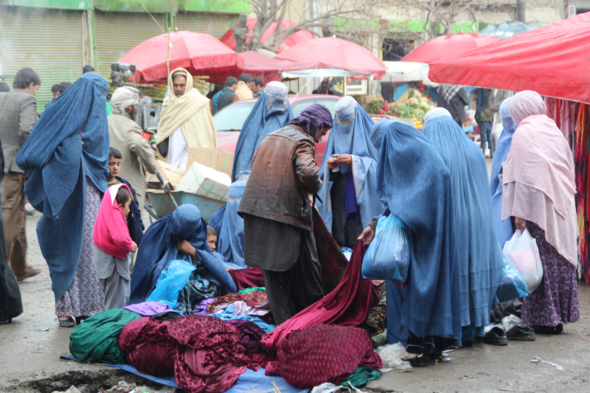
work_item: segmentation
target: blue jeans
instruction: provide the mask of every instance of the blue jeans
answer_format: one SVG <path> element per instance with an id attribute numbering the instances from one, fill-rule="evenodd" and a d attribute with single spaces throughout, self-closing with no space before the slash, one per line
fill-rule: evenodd
<path id="1" fill-rule="evenodd" d="M 486 144 L 486 140 L 488 142 L 488 146 L 490 150 L 490 153 L 493 154 L 494 150 L 494 143 L 492 131 L 492 126 L 490 123 L 486 122 L 481 125 L 480 124 L 481 146 L 480 144 L 481 148 L 485 153 Z"/>

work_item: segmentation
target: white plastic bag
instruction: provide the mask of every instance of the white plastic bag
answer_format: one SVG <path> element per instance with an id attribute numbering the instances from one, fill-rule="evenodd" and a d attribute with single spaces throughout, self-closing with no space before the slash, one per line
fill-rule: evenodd
<path id="1" fill-rule="evenodd" d="M 505 243 L 503 251 L 521 274 L 529 290 L 529 294 L 533 292 L 541 283 L 543 278 L 543 269 L 537 244 L 535 239 L 531 236 L 527 229 L 523 230 L 516 230 L 512 238 Z"/>

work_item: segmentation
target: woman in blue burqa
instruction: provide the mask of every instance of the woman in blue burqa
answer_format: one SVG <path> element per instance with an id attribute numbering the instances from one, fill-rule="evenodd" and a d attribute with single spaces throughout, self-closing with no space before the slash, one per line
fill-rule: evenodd
<path id="1" fill-rule="evenodd" d="M 131 282 L 131 292 L 129 304 L 145 302 L 155 287 L 161 273 L 175 260 L 182 260 L 195 264 L 196 270 L 192 273 L 189 281 L 180 295 L 178 301 L 184 304 L 184 312 L 191 313 L 195 306 L 204 299 L 219 296 L 228 292 L 236 292 L 235 283 L 225 268 L 222 262 L 213 255 L 207 243 L 207 225 L 203 219 L 197 206 L 185 204 L 153 223 L 145 233 L 139 248 Z"/>
<path id="2" fill-rule="evenodd" d="M 459 267 L 460 273 L 462 320 L 463 331 L 462 338 L 464 346 L 470 346 L 475 335 L 484 337 L 484 327 L 490 322 L 490 312 L 494 304 L 502 273 L 503 261 L 503 254 L 498 242 L 492 216 L 487 167 L 486 161 L 480 150 L 466 135 L 447 110 L 441 107 L 428 112 L 425 118 L 424 136 L 432 143 L 450 171 L 451 181 L 451 195 L 455 208 L 452 215 L 454 222 Z"/>
<path id="3" fill-rule="evenodd" d="M 371 132 L 371 140 L 379 150 L 377 174 L 378 195 L 385 208 L 384 216 L 392 214 L 401 220 L 408 232 L 411 249 L 409 272 L 405 284 L 403 299 L 392 299 L 388 290 L 387 313 L 396 316 L 407 331 L 407 343 L 408 359 L 414 364 L 424 364 L 441 356 L 443 350 L 453 344 L 461 335 L 461 311 L 459 277 L 455 233 L 452 217 L 454 206 L 451 191 L 450 173 L 434 146 L 417 130 L 405 124 L 383 120 L 376 124 Z M 366 246 L 374 239 L 377 221 L 373 221 L 359 237 Z M 390 287 L 394 282 L 388 281 Z"/>
<path id="4" fill-rule="evenodd" d="M 238 175 L 244 171 L 250 171 L 252 158 L 261 141 L 269 134 L 286 126 L 293 118 L 291 108 L 288 97 L 288 90 L 287 86 L 279 82 L 273 81 L 268 84 L 254 106 L 249 116 L 245 121 L 240 134 L 236 147 L 232 172 L 232 182 L 236 181 Z"/>
<path id="5" fill-rule="evenodd" d="M 28 199 L 35 209 L 44 214 L 37 224 L 37 232 L 40 248 L 49 268 L 60 326 L 72 328 L 75 324 L 74 319 L 80 320 L 104 310 L 104 296 L 93 262 L 93 229 L 101 202 L 102 196 L 107 187 L 109 146 L 109 135 L 105 108 L 108 83 L 103 77 L 95 73 L 86 73 L 47 107 L 16 158 L 18 166 L 27 172 L 28 177 L 25 190 Z"/>
<path id="6" fill-rule="evenodd" d="M 500 247 L 503 247 L 505 242 L 510 239 L 514 231 L 510 220 L 501 221 L 502 203 L 502 183 L 503 173 L 502 168 L 510 150 L 513 135 L 517 127 L 508 110 L 508 106 L 511 99 L 510 97 L 502 102 L 499 111 L 503 127 L 503 130 L 497 144 L 491 170 L 490 183 L 490 188 L 493 219 Z"/>
<path id="7" fill-rule="evenodd" d="M 363 108 L 351 97 L 345 97 L 338 101 L 335 108 L 334 126 L 331 131 L 320 170 L 320 176 L 323 181 L 322 187 L 318 195 L 322 201 L 317 202 L 319 212 L 327 227 L 338 244 L 342 247 L 353 248 L 357 238 L 365 227 L 383 212 L 383 207 L 377 195 L 376 173 L 377 169 L 377 150 L 370 141 L 369 134 L 375 123 Z"/>

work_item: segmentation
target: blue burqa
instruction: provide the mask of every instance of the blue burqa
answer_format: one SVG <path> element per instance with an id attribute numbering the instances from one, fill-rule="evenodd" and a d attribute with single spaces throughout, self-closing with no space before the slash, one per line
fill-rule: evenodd
<path id="1" fill-rule="evenodd" d="M 497 240 L 492 218 L 488 184 L 486 161 L 479 147 L 471 141 L 453 119 L 449 115 L 435 118 L 427 122 L 424 128 L 424 135 L 438 151 L 450 173 L 453 207 L 454 230 L 457 248 L 458 267 L 460 272 L 462 321 L 462 326 L 483 327 L 489 323 L 491 310 L 501 278 L 503 262 L 503 255 Z"/>
<path id="2" fill-rule="evenodd" d="M 276 97 L 270 96 L 264 91 L 258 99 L 251 112 L 245 121 L 243 126 L 236 146 L 232 174 L 232 182 L 236 181 L 239 173 L 251 170 L 251 162 L 254 154 L 261 141 L 269 134 L 277 130 L 286 126 L 293 118 L 290 104 L 287 98 L 283 99 Z"/>
<path id="3" fill-rule="evenodd" d="M 238 215 L 238 209 L 247 181 L 237 181 L 232 183 L 229 190 L 228 201 L 225 207 L 224 216 L 218 236 L 218 252 L 222 254 L 225 260 L 229 263 L 238 266 L 226 266 L 233 268 L 247 268 L 244 259 L 244 221 L 242 217 Z"/>
<path id="4" fill-rule="evenodd" d="M 502 133 L 498 141 L 492 164 L 490 182 L 490 188 L 492 208 L 492 214 L 498 240 L 501 248 L 505 242 L 510 239 L 513 233 L 512 222 L 508 219 L 503 222 L 501 218 L 502 204 L 502 166 L 508 155 L 511 145 L 513 136 L 517 126 L 508 111 L 508 104 L 511 98 L 508 98 L 501 103 L 500 112 L 503 128 Z"/>
<path id="5" fill-rule="evenodd" d="M 378 151 L 370 140 L 369 134 L 375 122 L 360 105 L 357 103 L 352 114 L 336 114 L 333 127 L 330 133 L 320 171 L 320 175 L 323 181 L 323 185 L 318 194 L 321 200 L 317 202 L 318 210 L 329 231 L 332 232 L 332 206 L 330 192 L 331 186 L 329 169 L 327 165 L 327 159 L 334 154 L 348 154 L 352 156 L 353 166 L 339 165 L 340 172 L 345 175 L 352 172 L 356 199 L 360 211 L 361 221 L 364 228 L 377 217 L 383 213 L 383 207 L 377 195 L 377 185 L 376 178 Z"/>
<path id="6" fill-rule="evenodd" d="M 24 189 L 29 201 L 35 209 L 44 214 L 37 224 L 37 234 L 40 247 L 48 266 L 56 301 L 62 298 L 71 285 L 77 269 L 81 251 L 86 205 L 86 177 L 90 179 L 99 190 L 105 192 L 107 188 L 109 144 L 109 135 L 105 108 L 108 83 L 103 77 L 95 73 L 86 73 L 47 107 L 16 157 L 17 165 L 27 172 L 28 179 Z"/>
<path id="7" fill-rule="evenodd" d="M 173 212 L 166 215 L 151 225 L 145 233 L 142 239 L 142 244 L 138 251 L 131 282 L 131 293 L 129 304 L 145 302 L 149 295 L 155 287 L 157 281 L 162 271 L 167 268 L 172 260 L 184 260 L 191 263 L 191 257 L 177 249 L 177 241 L 182 239 L 190 242 L 196 250 L 199 260 L 214 276 L 218 278 L 228 292 L 237 292 L 235 283 L 221 262 L 212 254 L 206 240 L 207 236 L 207 225 L 203 219 L 197 206 L 184 204 L 180 206 Z"/>
<path id="8" fill-rule="evenodd" d="M 412 249 L 410 268 L 405 290 L 401 314 L 402 324 L 418 337 L 436 336 L 447 338 L 460 338 L 462 333 L 459 273 L 452 216 L 454 207 L 451 195 L 451 186 L 449 170 L 432 144 L 417 130 L 405 124 L 383 120 L 376 124 L 371 133 L 371 140 L 379 150 L 378 168 L 377 172 L 378 194 L 386 209 L 384 214 L 393 214 L 401 219 L 409 233 Z"/>

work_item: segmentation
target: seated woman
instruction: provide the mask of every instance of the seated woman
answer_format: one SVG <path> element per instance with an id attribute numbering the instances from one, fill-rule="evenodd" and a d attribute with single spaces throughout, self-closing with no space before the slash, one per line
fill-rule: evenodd
<path id="1" fill-rule="evenodd" d="M 461 337 L 461 311 L 459 269 L 452 216 L 453 202 L 451 195 L 451 180 L 449 170 L 435 148 L 422 133 L 407 125 L 382 119 L 371 131 L 371 140 L 379 150 L 377 177 L 379 198 L 385 206 L 385 215 L 393 214 L 403 222 L 408 232 L 412 250 L 408 277 L 405 283 L 405 292 L 402 299 L 387 299 L 387 315 L 398 313 L 397 318 L 407 330 L 407 350 L 410 354 L 408 358 L 414 364 L 426 363 L 439 357 L 444 349 Z M 367 246 L 375 236 L 376 221 L 366 228 L 359 238 Z M 403 330 L 396 325 L 396 332 Z"/>
<path id="2" fill-rule="evenodd" d="M 221 262 L 212 253 L 207 243 L 207 226 L 198 208 L 192 205 L 182 205 L 177 209 L 162 218 L 151 225 L 144 235 L 141 246 L 138 251 L 136 263 L 133 273 L 131 284 L 131 295 L 129 304 L 144 302 L 155 287 L 157 281 L 162 271 L 166 269 L 172 260 L 183 260 L 194 263 L 197 268 L 191 277 L 191 282 L 197 294 L 202 293 L 193 300 L 198 304 L 203 298 L 217 296 L 225 292 L 236 292 L 235 283 Z M 189 308 L 186 299 L 178 299 Z"/>

